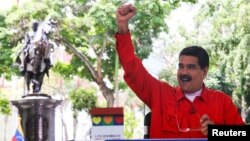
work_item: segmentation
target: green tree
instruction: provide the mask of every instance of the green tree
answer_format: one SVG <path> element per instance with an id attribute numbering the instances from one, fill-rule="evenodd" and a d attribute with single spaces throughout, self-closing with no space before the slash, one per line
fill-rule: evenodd
<path id="1" fill-rule="evenodd" d="M 125 107 L 125 112 L 126 110 L 124 117 L 125 121 L 124 119 L 124 124 L 125 130 L 124 135 L 126 138 L 127 139 L 133 139 L 134 135 L 135 134 L 139 134 L 135 132 L 135 128 L 138 126 L 138 122 L 136 122 L 135 115 L 135 114 L 132 110 L 131 112 L 131 108 Z"/>
<path id="2" fill-rule="evenodd" d="M 234 86 L 231 94 L 235 102 L 239 107 L 242 111 L 242 115 L 249 115 L 249 110 L 250 102 L 249 83 L 250 83 L 249 76 L 249 52 L 250 54 L 249 45 L 250 41 L 249 39 L 250 27 L 249 23 L 250 15 L 250 5 L 249 1 L 240 0 L 238 1 L 229 0 L 221 1 L 210 0 L 204 4 L 200 10 L 200 13 L 198 17 L 198 26 L 201 27 L 206 23 L 206 26 L 209 26 L 211 30 L 205 35 L 207 46 L 210 51 L 212 66 L 214 72 L 219 72 L 221 67 L 225 66 L 224 72 L 221 75 L 225 77 L 225 82 L 230 83 L 231 86 Z M 245 120 L 246 116 L 243 117 Z"/>
<path id="3" fill-rule="evenodd" d="M 208 0 L 198 7 L 198 11 L 195 16 L 194 22 L 195 28 L 191 33 L 186 31 L 191 31 L 180 26 L 177 35 L 169 35 L 168 47 L 173 49 L 166 49 L 169 51 L 164 51 L 164 57 L 168 59 L 179 58 L 171 54 L 171 50 L 179 51 L 182 48 L 188 45 L 199 44 L 208 50 L 210 57 L 210 65 L 209 74 L 206 80 L 207 86 L 223 91 L 230 95 L 241 111 L 243 119 L 249 122 L 250 116 L 250 99 L 249 86 L 250 82 L 249 77 L 250 70 L 249 69 L 249 52 L 250 54 L 249 46 L 250 42 L 249 37 L 250 27 L 249 23 L 250 17 L 250 5 L 249 1 L 241 0 L 236 1 L 232 0 L 225 0 L 221 1 L 213 0 Z M 167 59 L 166 63 L 170 64 L 167 70 L 161 73 L 160 77 L 166 79 L 175 85 L 176 83 L 173 79 L 173 66 Z"/>
<path id="4" fill-rule="evenodd" d="M 10 115 L 11 113 L 11 105 L 8 99 L 0 92 L 0 114 L 6 115 Z"/>
<path id="5" fill-rule="evenodd" d="M 7 127 L 6 129 L 6 124 L 8 120 L 8 117 L 11 113 L 11 105 L 8 99 L 3 95 L 1 91 L 0 92 L 0 115 L 4 115 L 4 126 L 3 126 L 5 135 L 6 135 L 7 129 L 6 131 Z M 6 140 L 6 136 L 5 136 L 4 137 L 5 141 Z"/>
<path id="6" fill-rule="evenodd" d="M 100 0 L 96 1 L 88 0 L 79 0 L 75 1 L 61 0 L 56 0 L 52 1 L 48 0 L 34 0 L 14 8 L 1 15 L 1 35 L 0 37 L 3 41 L 0 46 L 2 54 L 6 54 L 6 56 L 1 56 L 0 61 L 3 62 L 0 73 L 6 76 L 10 76 L 15 73 L 10 67 L 16 55 L 15 52 L 23 46 L 23 42 L 24 34 L 29 30 L 30 24 L 33 19 L 40 20 L 44 20 L 48 15 L 58 22 L 57 31 L 50 37 L 57 45 L 65 46 L 67 51 L 73 55 L 73 57 L 70 64 L 65 64 L 62 62 L 54 65 L 53 70 L 65 77 L 72 77 L 73 75 L 77 75 L 81 77 L 95 82 L 106 99 L 108 107 L 112 107 L 114 100 L 114 87 L 108 87 L 104 79 L 107 78 L 113 85 L 115 78 L 115 60 L 117 59 L 115 51 L 115 44 L 114 35 L 116 31 L 115 10 L 124 1 L 110 0 Z M 152 40 L 157 37 L 160 32 L 167 32 L 167 27 L 165 23 L 165 16 L 169 14 L 171 10 L 179 6 L 180 2 L 196 2 L 196 0 L 177 0 L 171 1 L 153 0 L 146 0 L 144 1 L 134 1 L 134 5 L 138 8 L 138 13 L 131 23 L 131 29 L 133 33 L 134 43 L 137 52 L 142 59 L 146 58 L 152 50 Z"/>
<path id="7" fill-rule="evenodd" d="M 97 91 L 92 88 L 85 89 L 81 88 L 78 88 L 71 91 L 70 90 L 69 97 L 72 102 L 72 106 L 74 122 L 74 132 L 73 134 L 75 139 L 77 127 L 78 122 L 77 118 L 78 116 L 78 112 L 83 110 L 87 112 L 88 112 L 94 107 L 96 107 L 97 99 L 96 95 L 95 94 L 96 92 Z"/>

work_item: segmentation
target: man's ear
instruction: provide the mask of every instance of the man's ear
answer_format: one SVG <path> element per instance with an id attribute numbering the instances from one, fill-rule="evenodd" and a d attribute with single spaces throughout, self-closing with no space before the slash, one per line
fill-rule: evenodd
<path id="1" fill-rule="evenodd" d="M 204 69 L 203 67 L 203 71 L 204 75 L 203 73 L 204 80 L 205 79 L 208 73 L 208 69 L 209 69 L 207 65 Z"/>

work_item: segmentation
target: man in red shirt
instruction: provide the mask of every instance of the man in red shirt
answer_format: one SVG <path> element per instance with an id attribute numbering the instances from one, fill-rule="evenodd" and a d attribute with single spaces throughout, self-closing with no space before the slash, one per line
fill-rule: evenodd
<path id="1" fill-rule="evenodd" d="M 116 46 L 120 61 L 125 72 L 124 77 L 125 81 L 136 94 L 151 110 L 151 119 L 150 138 L 206 138 L 208 133 L 208 124 L 225 124 L 229 125 L 236 124 L 240 125 L 244 123 L 236 107 L 229 96 L 220 91 L 210 89 L 206 87 L 203 81 L 207 76 L 209 65 L 209 57 L 206 51 L 202 47 L 196 46 L 192 46 L 185 48 L 180 52 L 177 76 L 179 84 L 179 87 L 174 87 L 165 82 L 162 82 L 152 77 L 144 67 L 141 60 L 136 56 L 131 39 L 128 24 L 129 20 L 136 14 L 136 9 L 130 4 L 128 5 L 124 5 L 118 8 L 116 14 L 118 30 L 117 34 L 115 36 L 117 41 Z"/>

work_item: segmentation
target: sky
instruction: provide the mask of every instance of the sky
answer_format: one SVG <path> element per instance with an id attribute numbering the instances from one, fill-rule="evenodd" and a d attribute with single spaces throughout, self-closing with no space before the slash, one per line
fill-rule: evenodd
<path id="1" fill-rule="evenodd" d="M 11 8 L 12 5 L 17 3 L 18 2 L 20 4 L 24 3 L 26 1 L 30 1 L 28 0 L 0 0 L 0 11 L 3 10 L 10 8 Z"/>
<path id="2" fill-rule="evenodd" d="M 0 0 L 0 9 L 3 10 L 10 8 L 12 5 L 16 0 Z"/>

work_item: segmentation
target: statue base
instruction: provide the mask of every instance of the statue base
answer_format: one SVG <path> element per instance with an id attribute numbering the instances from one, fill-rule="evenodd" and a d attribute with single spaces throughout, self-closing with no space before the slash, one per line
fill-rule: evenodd
<path id="1" fill-rule="evenodd" d="M 32 94 L 28 94 L 21 97 L 26 99 L 27 98 L 40 98 L 38 99 L 43 98 L 47 98 L 52 99 L 50 98 L 52 97 L 47 94 L 42 93 L 38 94 L 34 93 Z"/>
<path id="2" fill-rule="evenodd" d="M 18 110 L 18 111 L 21 118 L 21 124 L 24 132 L 25 140 L 26 141 L 54 141 L 55 139 L 55 110 L 56 106 L 60 104 L 62 100 L 56 100 L 52 98 L 49 95 L 45 94 L 28 94 L 24 96 L 23 95 L 23 99 L 12 101 L 10 102 L 19 109 Z"/>

